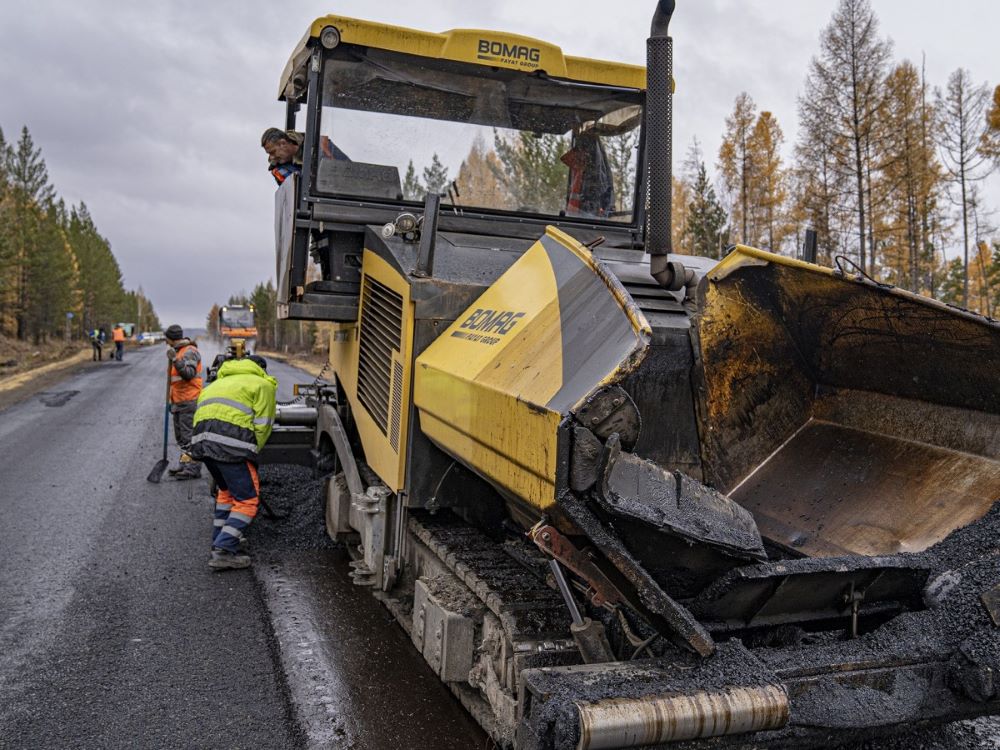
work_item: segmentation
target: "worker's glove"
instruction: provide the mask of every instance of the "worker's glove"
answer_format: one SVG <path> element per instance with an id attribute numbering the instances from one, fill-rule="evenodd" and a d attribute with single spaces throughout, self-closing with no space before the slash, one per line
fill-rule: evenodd
<path id="1" fill-rule="evenodd" d="M 168 346 L 166 351 L 166 355 L 169 361 L 173 362 L 177 355 L 177 351 L 172 346 Z"/>

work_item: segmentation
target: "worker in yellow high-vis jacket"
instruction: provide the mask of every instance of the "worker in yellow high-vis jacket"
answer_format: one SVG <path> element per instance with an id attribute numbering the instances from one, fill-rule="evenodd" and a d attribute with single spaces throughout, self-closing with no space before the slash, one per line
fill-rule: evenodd
<path id="1" fill-rule="evenodd" d="M 271 432 L 276 410 L 277 381 L 266 373 L 267 362 L 261 357 L 252 355 L 244 358 L 226 361 L 220 368 L 216 379 L 202 390 L 194 418 L 194 432 L 191 443 L 191 454 L 195 459 L 203 461 L 218 486 L 210 565 L 215 570 L 245 568 L 250 566 L 250 556 L 240 551 L 240 540 L 257 513 L 259 501 L 258 457 Z"/>

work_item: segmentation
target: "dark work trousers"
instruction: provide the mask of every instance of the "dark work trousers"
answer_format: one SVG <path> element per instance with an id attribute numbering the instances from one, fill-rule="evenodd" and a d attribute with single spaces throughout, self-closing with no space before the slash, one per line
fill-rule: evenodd
<path id="1" fill-rule="evenodd" d="M 190 448 L 193 430 L 193 418 L 197 408 L 197 399 L 193 400 L 175 403 L 171 404 L 171 411 L 173 418 L 175 438 L 178 446 L 184 453 L 188 453 Z"/>
<path id="2" fill-rule="evenodd" d="M 214 517 L 212 547 L 234 553 L 239 552 L 239 541 L 257 513 L 259 501 L 259 481 L 256 467 L 251 461 L 233 462 L 222 462 L 206 458 L 204 462 L 218 487 Z"/>
<path id="3" fill-rule="evenodd" d="M 115 342 L 115 359 L 118 361 L 122 361 L 123 357 L 124 342 Z"/>
<path id="4" fill-rule="evenodd" d="M 92 349 L 93 347 L 92 356 L 93 361 L 102 361 L 102 350 L 103 352 L 102 344 L 97 341 L 92 341 Z"/>

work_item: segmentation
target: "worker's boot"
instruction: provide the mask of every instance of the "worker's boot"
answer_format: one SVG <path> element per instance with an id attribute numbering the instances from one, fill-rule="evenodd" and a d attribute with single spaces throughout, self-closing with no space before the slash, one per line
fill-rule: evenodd
<path id="1" fill-rule="evenodd" d="M 192 463 L 185 466 L 177 473 L 173 476 L 177 480 L 184 480 L 197 479 L 201 478 L 201 472 L 200 465 L 196 463 Z"/>
<path id="2" fill-rule="evenodd" d="M 168 474 L 174 476 L 184 471 L 186 466 L 191 460 L 190 456 L 186 452 L 181 452 L 178 461 L 176 465 L 168 469 Z"/>
<path id="3" fill-rule="evenodd" d="M 236 569 L 244 569 L 250 567 L 251 563 L 250 557 L 246 554 L 242 553 L 235 553 L 220 549 L 213 549 L 211 553 L 211 557 L 208 564 L 210 568 L 215 570 Z"/>
<path id="4" fill-rule="evenodd" d="M 182 453 L 178 466 L 168 472 L 178 480 L 197 479 L 201 477 L 201 463 L 194 460 L 187 453 Z"/>

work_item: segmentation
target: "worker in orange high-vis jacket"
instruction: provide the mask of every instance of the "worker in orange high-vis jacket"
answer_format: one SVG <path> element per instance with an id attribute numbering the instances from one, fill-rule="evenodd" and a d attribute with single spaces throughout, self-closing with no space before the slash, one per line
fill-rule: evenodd
<path id="1" fill-rule="evenodd" d="M 183 330 L 179 325 L 173 324 L 166 329 L 167 356 L 171 363 L 170 370 L 170 394 L 171 412 L 173 416 L 175 438 L 181 453 L 177 466 L 169 469 L 169 473 L 177 480 L 198 479 L 201 475 L 201 464 L 191 457 L 190 451 L 193 428 L 193 420 L 197 405 L 197 401 L 203 387 L 202 366 L 201 356 L 196 343 L 185 337 Z"/>
<path id="2" fill-rule="evenodd" d="M 114 357 L 116 361 L 122 361 L 124 344 L 126 337 L 124 329 L 120 324 L 116 324 L 113 329 L 112 336 L 115 348 Z"/>

